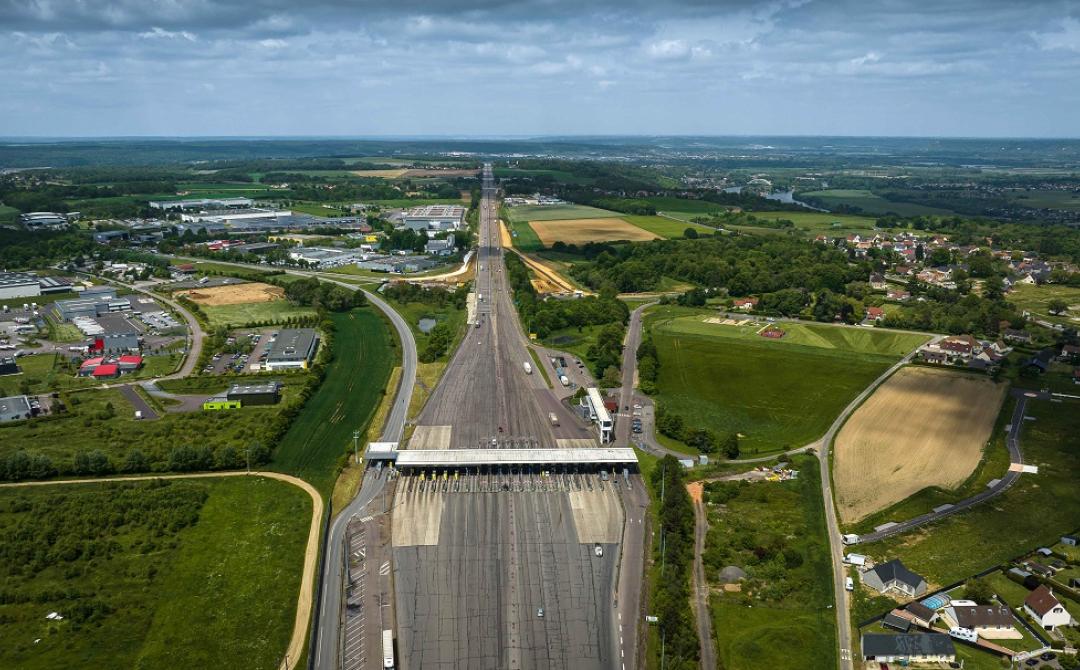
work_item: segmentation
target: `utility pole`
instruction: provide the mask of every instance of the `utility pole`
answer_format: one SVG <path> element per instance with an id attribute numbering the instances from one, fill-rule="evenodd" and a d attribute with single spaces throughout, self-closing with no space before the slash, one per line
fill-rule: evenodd
<path id="1" fill-rule="evenodd" d="M 359 463 L 358 450 L 358 442 L 360 435 L 360 431 L 355 429 L 353 433 L 354 449 L 354 463 Z"/>

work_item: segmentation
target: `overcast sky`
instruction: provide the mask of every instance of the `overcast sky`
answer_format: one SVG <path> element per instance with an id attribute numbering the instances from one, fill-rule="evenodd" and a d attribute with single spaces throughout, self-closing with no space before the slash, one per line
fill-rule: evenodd
<path id="1" fill-rule="evenodd" d="M 61 0 L 0 0 L 0 135 L 351 135 L 749 134 L 910 135 L 1080 137 L 1080 2 L 1027 0 L 601 0 Z"/>

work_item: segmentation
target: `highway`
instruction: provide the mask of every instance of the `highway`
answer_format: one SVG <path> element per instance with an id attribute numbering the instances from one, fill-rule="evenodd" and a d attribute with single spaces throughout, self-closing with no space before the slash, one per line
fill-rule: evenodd
<path id="1" fill-rule="evenodd" d="M 597 473 L 554 468 L 490 468 L 431 477 L 434 473 L 404 475 L 398 483 L 392 512 L 393 562 L 399 668 L 619 668 L 618 659 L 633 655 L 635 638 L 620 634 L 620 613 L 614 594 L 627 574 L 620 546 L 625 524 L 642 528 L 642 506 L 626 505 L 624 498 L 643 494 L 640 477 L 601 479 Z M 496 190 L 489 165 L 484 171 L 475 279 L 476 315 L 419 417 L 408 443 L 408 449 L 473 449 L 481 447 L 596 447 L 596 433 L 582 424 L 546 385 L 537 369 L 528 375 L 524 364 L 536 365 L 528 351 L 506 275 L 497 214 Z M 639 578 L 625 589 L 640 590 Z"/>

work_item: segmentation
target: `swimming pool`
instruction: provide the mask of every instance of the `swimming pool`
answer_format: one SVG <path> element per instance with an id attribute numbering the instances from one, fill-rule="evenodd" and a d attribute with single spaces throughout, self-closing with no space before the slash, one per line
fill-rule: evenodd
<path id="1" fill-rule="evenodd" d="M 947 594 L 942 593 L 930 597 L 922 601 L 922 604 L 932 610 L 936 610 L 948 605 L 951 599 Z"/>

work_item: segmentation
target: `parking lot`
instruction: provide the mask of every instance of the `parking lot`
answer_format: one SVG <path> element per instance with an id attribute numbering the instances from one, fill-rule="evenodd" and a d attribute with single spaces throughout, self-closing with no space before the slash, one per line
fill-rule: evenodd
<path id="1" fill-rule="evenodd" d="M 272 327 L 260 330 L 250 330 L 234 331 L 226 341 L 224 349 L 213 354 L 203 369 L 203 374 L 223 374 L 230 373 L 239 374 L 257 372 L 261 364 L 265 359 L 269 344 L 274 341 L 277 330 Z"/>

